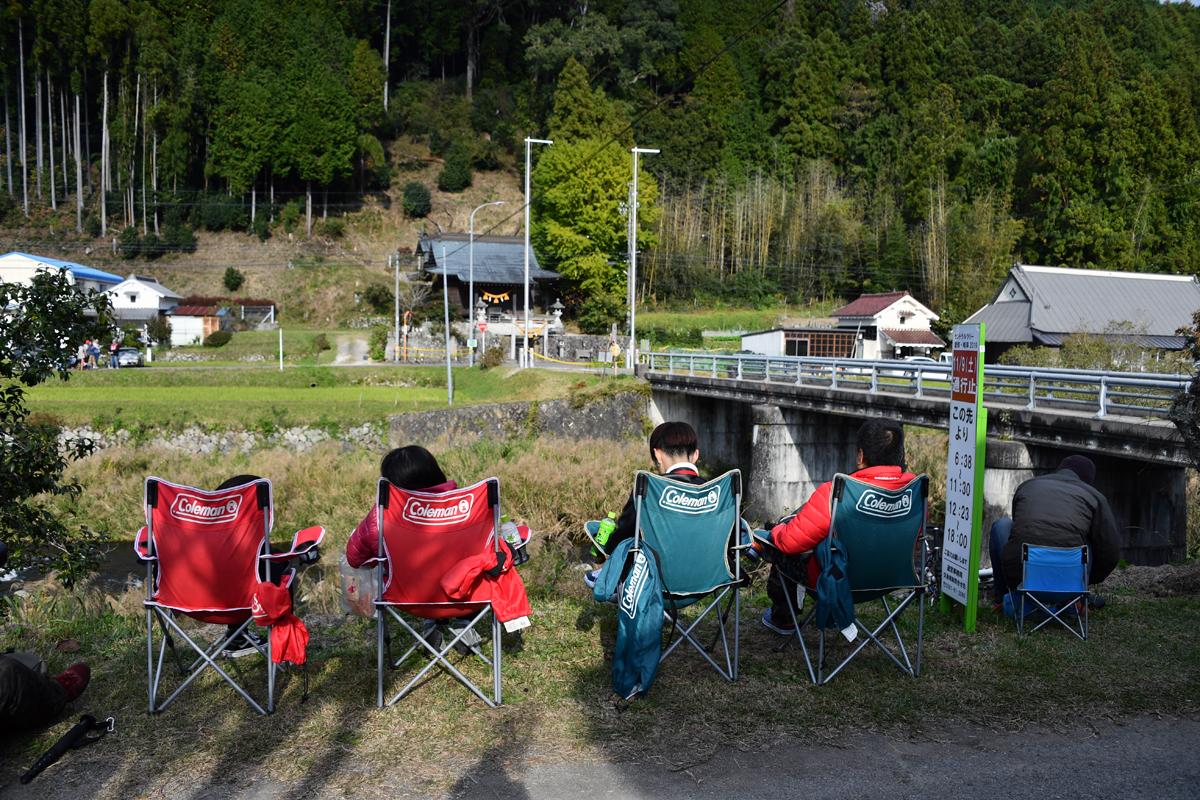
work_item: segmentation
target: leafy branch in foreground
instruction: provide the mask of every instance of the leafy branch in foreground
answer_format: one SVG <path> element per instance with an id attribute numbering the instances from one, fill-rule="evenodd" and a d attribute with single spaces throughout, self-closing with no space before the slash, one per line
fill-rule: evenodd
<path id="1" fill-rule="evenodd" d="M 71 585 L 93 568 L 99 559 L 98 533 L 84 526 L 71 529 L 42 503 L 42 498 L 58 495 L 78 496 L 83 490 L 79 484 L 62 480 L 69 461 L 91 454 L 95 446 L 89 439 L 71 439 L 60 445 L 56 426 L 31 420 L 24 402 L 25 389 L 55 376 L 68 379 L 70 359 L 79 344 L 87 338 L 100 338 L 111 330 L 108 300 L 103 294 L 76 291 L 66 272 L 39 272 L 28 285 L 0 283 L 0 382 L 0 470 L 0 536 L 10 547 L 12 567 L 34 566 L 59 572 L 64 584 Z"/>

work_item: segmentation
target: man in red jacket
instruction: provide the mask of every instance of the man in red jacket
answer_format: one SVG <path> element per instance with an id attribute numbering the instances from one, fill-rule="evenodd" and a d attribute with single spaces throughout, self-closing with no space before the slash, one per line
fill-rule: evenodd
<path id="1" fill-rule="evenodd" d="M 901 424 L 889 420 L 868 420 L 858 430 L 855 472 L 850 474 L 857 480 L 890 489 L 903 487 L 916 478 L 904 466 L 904 432 Z M 831 531 L 831 500 L 832 480 L 819 486 L 810 498 L 787 522 L 776 525 L 770 532 L 771 541 L 784 555 L 793 556 L 810 553 Z M 792 635 L 791 620 L 785 593 L 794 588 L 794 583 L 782 575 L 778 567 L 773 568 L 766 587 L 773 606 L 762 615 L 762 624 L 775 633 L 786 636 Z M 816 558 L 806 558 L 807 585 L 814 588 L 820 570 Z"/>

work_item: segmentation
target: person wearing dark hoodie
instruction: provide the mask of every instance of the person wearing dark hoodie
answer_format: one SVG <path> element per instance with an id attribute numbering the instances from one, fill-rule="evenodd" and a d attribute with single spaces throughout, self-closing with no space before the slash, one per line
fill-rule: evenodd
<path id="1" fill-rule="evenodd" d="M 673 480 L 696 485 L 705 483 L 696 466 L 700 456 L 697 433 L 691 425 L 682 421 L 666 421 L 657 426 L 651 433 L 648 444 L 651 462 L 660 474 Z M 616 527 L 602 547 L 596 544 L 596 549 L 603 561 L 623 541 L 634 537 L 636 522 L 636 507 L 632 492 L 616 522 Z M 584 573 L 584 582 L 589 588 L 594 587 L 600 569 L 594 569 Z M 598 523 L 588 523 L 595 527 Z"/>
<path id="2" fill-rule="evenodd" d="M 993 570 L 993 607 L 1002 608 L 1004 596 L 1019 585 L 1022 575 L 1022 544 L 1058 547 L 1088 546 L 1089 584 L 1099 584 L 1114 570 L 1120 558 L 1121 541 L 1116 522 L 1107 499 L 1094 487 L 1096 467 L 1091 459 L 1079 454 L 1064 458 L 1055 472 L 1027 480 L 1018 487 L 1013 498 L 1011 518 L 1003 517 L 992 524 L 989 534 L 989 549 Z M 1093 607 L 1101 606 L 1103 601 L 1093 596 Z"/>

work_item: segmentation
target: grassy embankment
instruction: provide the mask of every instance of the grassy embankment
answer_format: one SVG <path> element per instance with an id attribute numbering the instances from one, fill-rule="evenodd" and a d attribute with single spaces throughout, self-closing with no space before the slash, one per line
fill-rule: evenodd
<path id="1" fill-rule="evenodd" d="M 702 345 L 696 339 L 704 331 L 758 331 L 788 324 L 803 325 L 815 319 L 827 318 L 830 312 L 842 304 L 840 300 L 813 300 L 803 305 L 782 304 L 760 308 L 730 307 L 710 307 L 692 310 L 640 310 L 637 319 L 639 338 L 648 337 L 653 339 L 656 347 L 671 347 L 681 343 L 693 347 L 702 346 L 707 349 L 721 349 L 736 350 L 740 348 L 740 336 L 708 336 L 702 338 Z"/>
<path id="2" fill-rule="evenodd" d="M 1052 631 L 1018 641 L 1010 622 L 983 611 L 977 634 L 964 634 L 951 616 L 929 615 L 921 679 L 903 677 L 879 652 L 869 652 L 829 687 L 809 686 L 795 648 L 776 654 L 776 639 L 754 623 L 766 602 L 761 574 L 743 605 L 742 678 L 726 685 L 693 654 L 681 651 L 666 663 L 651 694 L 619 713 L 607 699 L 615 620 L 612 607 L 594 605 L 559 548 L 583 520 L 620 506 L 632 471 L 645 463 L 644 444 L 539 440 L 436 450 L 448 474 L 463 482 L 498 474 L 506 511 L 529 520 L 540 536 L 525 576 L 535 607 L 534 624 L 505 654 L 505 709 L 486 712 L 443 674 L 436 676 L 396 709 L 374 710 L 373 626 L 339 612 L 336 562 L 350 529 L 369 507 L 378 454 L 340 451 L 330 445 L 304 456 L 276 450 L 217 458 L 135 448 L 107 451 L 71 467 L 87 491 L 78 500 L 59 499 L 70 517 L 111 532 L 129 532 L 139 524 L 141 481 L 150 473 L 209 487 L 235 471 L 268 475 L 275 481 L 279 540 L 299 526 L 320 522 L 331 530 L 323 562 L 304 576 L 300 610 L 309 623 L 311 696 L 302 704 L 300 680 L 284 678 L 276 715 L 261 720 L 218 680 L 205 676 L 163 715 L 145 714 L 144 623 L 139 588 L 86 588 L 70 595 L 48 583 L 29 587 L 29 597 L 10 599 L 0 620 L 0 644 L 47 653 L 54 670 L 81 658 L 95 668 L 85 707 L 118 718 L 120 735 L 66 760 L 64 773 L 91 763 L 91 784 L 99 797 L 176 793 L 228 780 L 227 773 L 302 782 L 312 792 L 397 782 L 418 793 L 442 790 L 453 777 L 497 758 L 512 771 L 531 758 L 618 761 L 633 757 L 656 759 L 680 770 L 709 757 L 719 746 L 766 752 L 780 734 L 831 742 L 849 730 L 937 733 L 963 719 L 1005 731 L 1064 719 L 1190 713 L 1200 710 L 1200 636 L 1194 624 L 1200 601 L 1186 584 L 1160 583 L 1168 590 L 1152 597 L 1119 572 L 1107 608 L 1095 616 L 1089 644 Z M 48 731 L 4 746 L 5 761 L 24 764 L 70 725 L 69 717 Z M 934 440 L 911 450 L 916 469 L 932 469 L 941 448 Z M 262 670 L 239 661 L 242 673 L 257 689 Z M 79 641 L 78 653 L 62 653 L 54 645 L 66 639 Z M 480 678 L 479 664 L 463 660 L 460 666 Z"/>
<path id="3" fill-rule="evenodd" d="M 137 426 L 151 430 L 178 429 L 191 424 L 233 429 L 281 428 L 289 425 L 314 424 L 334 427 L 381 421 L 388 415 L 446 407 L 446 372 L 440 367 L 377 367 L 349 369 L 313 368 L 199 368 L 100 370 L 75 374 L 68 382 L 50 381 L 30 390 L 28 399 L 31 410 L 71 424 L 90 424 L 106 429 Z M 455 369 L 455 405 L 549 399 L 568 396 L 572 391 L 592 391 L 602 384 L 607 390 L 634 385 L 632 378 L 613 378 L 575 372 L 499 368 L 491 370 Z"/>

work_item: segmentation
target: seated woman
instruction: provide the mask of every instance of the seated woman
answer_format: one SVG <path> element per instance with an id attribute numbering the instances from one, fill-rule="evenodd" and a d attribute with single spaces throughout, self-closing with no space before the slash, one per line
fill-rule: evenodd
<path id="1" fill-rule="evenodd" d="M 432 493 L 441 493 L 451 491 L 459 487 L 456 482 L 447 478 L 433 455 L 426 449 L 417 445 L 410 445 L 392 450 L 384 456 L 380 468 L 381 476 L 397 487 L 408 490 Z M 347 543 L 346 558 L 350 567 L 358 568 L 379 554 L 379 532 L 376 506 L 371 509 L 355 529 Z M 460 642 L 461 647 L 470 648 L 476 647 L 480 641 L 479 634 L 471 629 Z M 454 630 L 470 622 L 471 616 L 446 621 Z M 435 620 L 427 620 L 425 624 L 427 637 L 438 624 Z"/>

